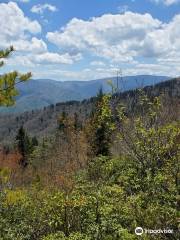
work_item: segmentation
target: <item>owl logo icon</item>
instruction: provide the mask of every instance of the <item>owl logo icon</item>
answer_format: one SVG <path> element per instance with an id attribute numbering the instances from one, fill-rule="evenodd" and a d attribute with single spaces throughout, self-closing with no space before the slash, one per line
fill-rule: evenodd
<path id="1" fill-rule="evenodd" d="M 143 233 L 144 232 L 142 227 L 136 227 L 135 232 L 136 235 L 142 235 Z"/>

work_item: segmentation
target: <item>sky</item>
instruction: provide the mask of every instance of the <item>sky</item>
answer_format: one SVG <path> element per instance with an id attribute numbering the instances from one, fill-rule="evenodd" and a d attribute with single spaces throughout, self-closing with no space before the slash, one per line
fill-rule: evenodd
<path id="1" fill-rule="evenodd" d="M 0 74 L 15 70 L 23 73 L 31 71 L 34 79 L 38 79 L 73 80 L 88 80 L 102 78 L 116 75 L 116 73 L 120 68 L 124 76 L 146 74 L 170 76 L 174 77 L 180 75 L 180 0 L 11 0 L 0 1 L 0 49 L 4 49 L 13 44 L 16 51 L 5 61 L 6 64 L 0 70 Z"/>

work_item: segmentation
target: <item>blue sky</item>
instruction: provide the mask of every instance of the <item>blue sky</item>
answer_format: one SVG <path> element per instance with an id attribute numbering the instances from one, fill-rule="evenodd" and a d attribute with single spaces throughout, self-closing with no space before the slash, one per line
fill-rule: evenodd
<path id="1" fill-rule="evenodd" d="M 115 75 L 117 70 L 121 68 L 124 75 L 150 74 L 176 76 L 180 76 L 180 68 L 179 64 L 180 60 L 180 0 L 81 0 L 26 0 L 0 1 L 0 15 L 2 20 L 0 24 L 0 48 L 5 48 L 12 44 L 17 51 L 6 61 L 6 66 L 1 69 L 1 74 L 15 69 L 24 72 L 31 71 L 33 74 L 33 78 L 49 78 L 59 80 L 86 80 L 100 78 Z"/>

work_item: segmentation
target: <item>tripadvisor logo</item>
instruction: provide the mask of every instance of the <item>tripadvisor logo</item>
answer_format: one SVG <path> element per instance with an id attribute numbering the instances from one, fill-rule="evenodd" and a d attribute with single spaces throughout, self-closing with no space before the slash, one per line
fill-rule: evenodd
<path id="1" fill-rule="evenodd" d="M 142 227 L 136 227 L 135 232 L 136 235 L 142 235 L 143 233 L 144 232 Z"/>
<path id="2" fill-rule="evenodd" d="M 135 232 L 136 235 L 142 235 L 143 233 L 148 234 L 172 234 L 174 233 L 173 229 L 154 229 L 156 230 L 148 229 L 144 229 L 141 227 L 136 227 Z"/>

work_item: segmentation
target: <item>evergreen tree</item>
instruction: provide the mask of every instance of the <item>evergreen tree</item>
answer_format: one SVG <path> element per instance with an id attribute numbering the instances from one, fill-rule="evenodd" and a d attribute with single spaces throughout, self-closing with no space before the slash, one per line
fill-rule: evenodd
<path id="1" fill-rule="evenodd" d="M 34 136 L 31 141 L 32 148 L 33 147 L 40 145 L 39 144 L 37 138 Z"/>
<path id="2" fill-rule="evenodd" d="M 96 99 L 95 109 L 93 110 L 91 115 L 91 119 L 89 123 L 88 137 L 91 148 L 91 152 L 90 150 L 92 156 L 97 156 L 101 155 L 106 156 L 110 155 L 110 150 L 112 134 L 114 127 L 113 119 L 110 104 L 111 95 L 103 94 L 102 89 L 100 89 Z"/>
<path id="3" fill-rule="evenodd" d="M 22 82 L 26 81 L 31 77 L 31 73 L 24 74 L 20 74 L 16 71 L 14 71 L 0 76 L 0 106 L 10 106 L 14 104 L 15 102 L 14 97 L 18 95 L 18 92 L 16 88 L 16 85 Z M 4 50 L 0 50 L 0 66 L 1 68 L 4 64 L 4 61 L 1 61 L 1 59 L 7 58 L 14 50 L 14 49 L 11 45 L 11 47 L 3 51 Z"/>
<path id="4" fill-rule="evenodd" d="M 74 130 L 77 131 L 81 130 L 82 128 L 82 123 L 81 123 L 78 115 L 75 111 L 74 116 L 74 125 L 73 123 L 74 127 Z"/>
<path id="5" fill-rule="evenodd" d="M 58 120 L 58 129 L 61 131 L 65 131 L 65 130 L 67 123 L 67 113 L 64 111 L 63 111 L 59 119 Z"/>
<path id="6" fill-rule="evenodd" d="M 20 165 L 24 166 L 23 167 L 27 166 L 28 162 L 28 155 L 30 154 L 31 150 L 31 141 L 27 134 L 26 133 L 23 127 L 24 126 L 21 126 L 16 137 L 18 150 L 22 157 L 20 161 Z"/>

